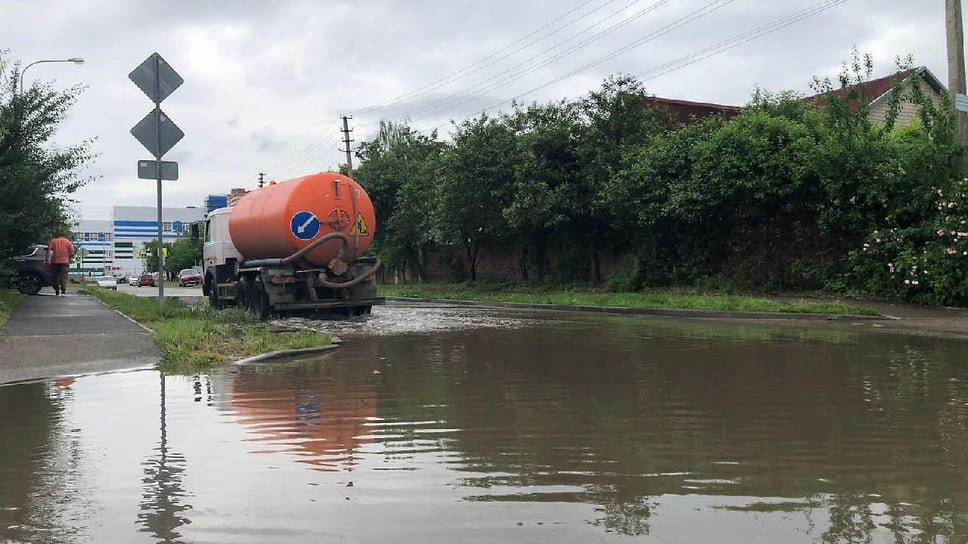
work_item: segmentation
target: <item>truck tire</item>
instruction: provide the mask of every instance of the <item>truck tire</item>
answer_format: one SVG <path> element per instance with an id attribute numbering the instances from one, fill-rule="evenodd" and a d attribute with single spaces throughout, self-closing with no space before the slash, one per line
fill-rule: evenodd
<path id="1" fill-rule="evenodd" d="M 240 278 L 236 283 L 235 289 L 236 291 L 236 295 L 237 307 L 241 310 L 246 310 L 249 308 L 250 300 L 250 290 L 248 285 L 248 281 L 244 278 Z"/>
<path id="2" fill-rule="evenodd" d="M 256 277 L 252 284 L 250 300 L 250 308 L 254 316 L 260 320 L 266 320 L 269 314 L 269 300 L 261 277 Z"/>
<path id="3" fill-rule="evenodd" d="M 35 295 L 41 290 L 43 283 L 39 274 L 31 272 L 27 272 L 20 274 L 17 286 L 18 291 L 25 295 Z"/>
<path id="4" fill-rule="evenodd" d="M 211 307 L 217 310 L 222 308 L 221 303 L 219 299 L 218 292 L 218 288 L 217 284 L 212 280 L 209 287 L 209 302 Z"/>

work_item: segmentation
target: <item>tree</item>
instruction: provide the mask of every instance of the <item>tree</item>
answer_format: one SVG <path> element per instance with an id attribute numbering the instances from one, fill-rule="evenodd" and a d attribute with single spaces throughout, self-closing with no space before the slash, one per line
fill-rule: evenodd
<path id="1" fill-rule="evenodd" d="M 193 268 L 201 262 L 203 249 L 201 240 L 193 240 L 190 238 L 182 238 L 171 244 L 165 244 L 168 249 L 165 260 L 165 270 L 173 275 L 184 269 Z"/>
<path id="2" fill-rule="evenodd" d="M 0 51 L 0 262 L 21 251 L 31 243 L 45 242 L 58 232 L 68 232 L 71 223 L 70 196 L 92 179 L 80 176 L 80 170 L 94 159 L 90 140 L 65 148 L 51 146 L 51 139 L 83 89 L 77 86 L 63 91 L 56 91 L 48 84 L 35 85 L 14 94 L 14 85 L 19 76 L 19 63 L 8 63 Z"/>
<path id="3" fill-rule="evenodd" d="M 373 204 L 380 227 L 376 231 L 373 250 L 383 258 L 389 268 L 401 273 L 405 279 L 409 270 L 418 282 L 423 280 L 422 250 L 434 237 L 434 189 L 440 168 L 440 156 L 447 145 L 437 140 L 436 131 L 429 136 L 420 135 L 407 125 L 381 121 L 379 134 L 371 141 L 362 143 L 356 153 L 362 163 L 355 173 L 355 179 L 366 188 Z"/>
<path id="4" fill-rule="evenodd" d="M 515 131 L 518 160 L 514 168 L 514 178 L 509 205 L 502 212 L 508 226 L 518 239 L 520 244 L 519 269 L 522 280 L 529 280 L 529 265 L 536 265 L 538 279 L 543 281 L 545 274 L 545 249 L 549 238 L 558 227 L 566 222 L 573 212 L 581 180 L 581 170 L 578 147 L 580 131 L 579 109 L 576 104 L 563 101 L 544 105 L 534 104 L 524 109 L 516 105 L 514 114 L 504 121 Z"/>
<path id="5" fill-rule="evenodd" d="M 580 153 L 583 170 L 582 183 L 574 201 L 570 233 L 581 246 L 587 248 L 589 260 L 589 280 L 594 284 L 601 282 L 600 251 L 614 239 L 614 232 L 610 232 L 614 221 L 612 210 L 602 204 L 603 190 L 617 170 L 625 153 L 648 142 L 654 135 L 664 133 L 674 126 L 668 114 L 646 106 L 648 95 L 638 80 L 631 76 L 622 75 L 608 78 L 599 90 L 590 93 L 580 102 L 585 125 L 581 138 Z"/>
<path id="6" fill-rule="evenodd" d="M 453 148 L 444 154 L 442 172 L 439 185 L 437 217 L 440 230 L 446 241 L 461 244 L 464 248 L 471 281 L 477 280 L 477 259 L 482 243 L 501 240 L 509 231 L 501 211 L 509 206 L 515 167 L 518 161 L 516 154 L 517 148 L 514 134 L 508 125 L 486 115 L 457 124 Z"/>

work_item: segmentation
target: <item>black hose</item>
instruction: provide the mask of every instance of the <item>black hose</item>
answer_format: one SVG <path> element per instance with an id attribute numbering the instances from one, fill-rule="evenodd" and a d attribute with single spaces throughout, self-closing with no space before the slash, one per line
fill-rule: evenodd
<path id="1" fill-rule="evenodd" d="M 320 238 L 293 254 L 285 258 L 261 259 L 243 262 L 243 267 L 274 266 L 286 266 L 305 255 L 323 243 L 335 239 L 339 239 L 344 243 L 339 256 L 345 255 L 350 243 L 349 236 L 335 231 Z M 346 282 L 338 283 L 320 279 L 318 284 L 331 289 L 347 289 L 371 278 L 382 266 L 382 259 L 375 257 L 358 258 L 354 263 L 373 264 L 372 268 L 362 275 Z"/>
<path id="2" fill-rule="evenodd" d="M 382 264 L 381 258 L 372 258 L 373 263 L 373 267 L 364 274 L 346 282 L 340 283 L 336 283 L 321 279 L 317 280 L 320 285 L 332 289 L 345 289 L 359 284 L 360 283 L 369 279 L 378 271 Z M 364 259 L 361 259 L 355 262 L 363 261 Z M 368 260 L 371 258 L 365 258 Z"/>
<path id="3" fill-rule="evenodd" d="M 248 267 L 269 266 L 285 266 L 300 258 L 323 243 L 335 239 L 340 239 L 343 243 L 341 250 L 341 255 L 344 254 L 349 245 L 349 237 L 342 233 L 336 232 L 326 235 L 314 241 L 302 249 L 291 255 L 285 258 L 258 259 L 256 260 L 245 261 L 242 266 L 248 268 Z"/>
<path id="4" fill-rule="evenodd" d="M 345 253 L 349 246 L 350 240 L 345 234 L 337 232 L 333 232 L 322 237 L 314 241 L 302 249 L 291 255 L 281 260 L 281 264 L 286 265 L 303 256 L 322 244 L 333 239 L 339 239 L 343 242 L 343 246 L 341 249 L 341 255 Z"/>

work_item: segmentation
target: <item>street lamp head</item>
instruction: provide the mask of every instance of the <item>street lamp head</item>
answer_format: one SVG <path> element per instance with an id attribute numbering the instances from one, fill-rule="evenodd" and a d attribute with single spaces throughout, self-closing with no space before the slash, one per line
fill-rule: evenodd
<path id="1" fill-rule="evenodd" d="M 84 63 L 85 62 L 83 58 L 77 57 L 74 57 L 66 59 L 68 62 L 72 62 L 79 65 Z"/>

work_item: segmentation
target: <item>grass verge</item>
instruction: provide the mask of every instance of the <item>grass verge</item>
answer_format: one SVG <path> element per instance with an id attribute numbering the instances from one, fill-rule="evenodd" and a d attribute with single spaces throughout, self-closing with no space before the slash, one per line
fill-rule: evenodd
<path id="1" fill-rule="evenodd" d="M 7 321 L 20 299 L 23 295 L 16 290 L 8 289 L 0 289 L 0 336 L 4 335 L 3 330 Z"/>
<path id="2" fill-rule="evenodd" d="M 682 309 L 720 311 L 798 313 L 813 313 L 835 315 L 854 315 L 877 316 L 877 312 L 870 308 L 848 305 L 839 301 L 821 302 L 802 301 L 782 302 L 759 297 L 710 294 L 652 293 L 611 293 L 572 289 L 539 291 L 532 287 L 511 285 L 435 284 L 379 285 L 379 295 L 384 296 L 501 302 L 532 303 L 643 308 Z"/>
<path id="3" fill-rule="evenodd" d="M 309 331 L 277 331 L 258 321 L 244 311 L 233 309 L 215 310 L 208 306 L 187 306 L 176 299 L 166 298 L 164 308 L 160 310 L 157 299 L 136 296 L 93 287 L 84 287 L 83 291 L 93 295 L 103 302 L 152 330 L 156 344 L 162 353 L 161 370 L 175 374 L 194 374 L 212 367 L 250 356 L 273 351 L 323 346 L 331 344 L 330 336 Z"/>

